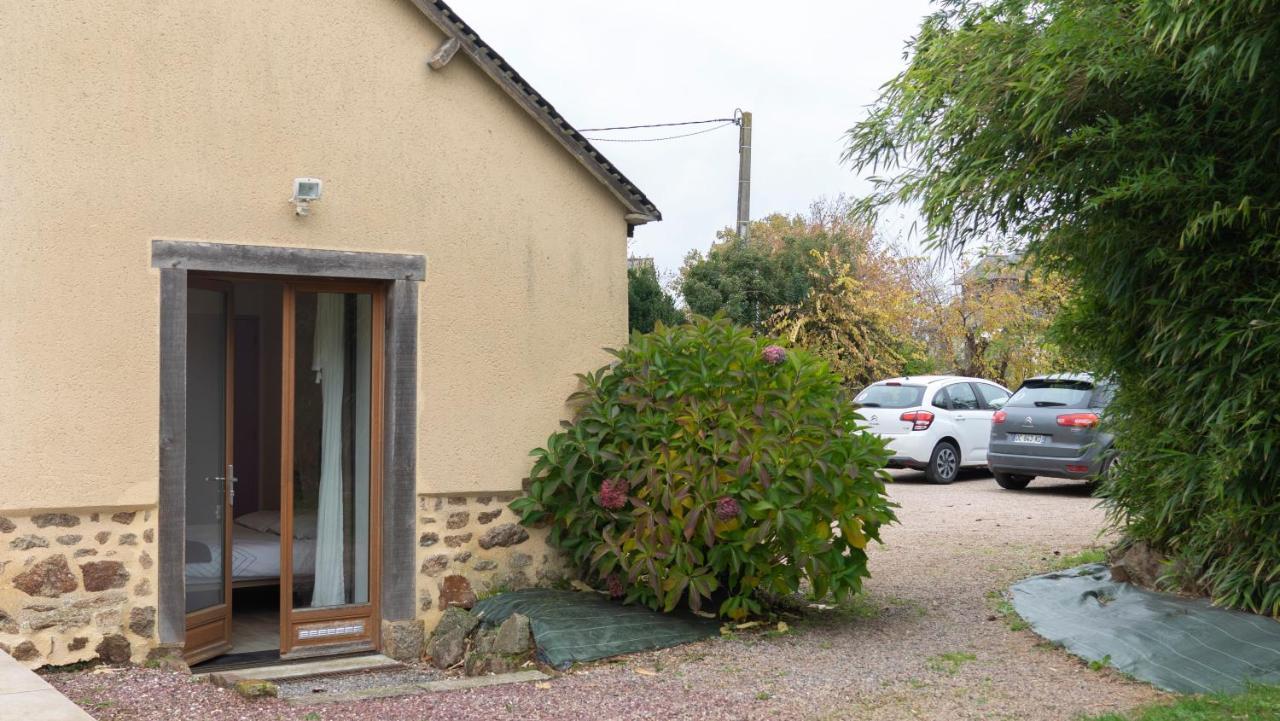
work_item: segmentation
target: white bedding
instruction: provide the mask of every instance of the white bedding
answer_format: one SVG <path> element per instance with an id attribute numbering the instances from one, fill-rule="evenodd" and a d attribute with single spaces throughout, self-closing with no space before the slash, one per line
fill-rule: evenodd
<path id="1" fill-rule="evenodd" d="M 232 566 L 233 581 L 280 578 L 280 536 L 258 531 L 233 523 Z M 222 572 L 222 560 L 218 551 L 217 538 L 222 529 L 216 525 L 187 526 L 188 541 L 204 545 L 209 551 L 212 559 L 201 562 L 187 562 L 186 567 L 187 580 L 200 579 L 218 579 Z M 310 577 L 314 575 L 315 555 L 315 539 L 294 540 L 293 551 L 293 568 L 295 576 Z"/>

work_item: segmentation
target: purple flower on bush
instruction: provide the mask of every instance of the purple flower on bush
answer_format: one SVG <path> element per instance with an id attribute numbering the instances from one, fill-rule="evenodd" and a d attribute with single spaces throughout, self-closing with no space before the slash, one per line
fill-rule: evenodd
<path id="1" fill-rule="evenodd" d="M 624 588 L 620 578 L 617 574 L 610 574 L 606 579 L 606 586 L 610 596 L 613 598 L 621 598 L 624 594 Z"/>
<path id="2" fill-rule="evenodd" d="M 623 479 L 606 479 L 602 483 L 596 498 L 599 505 L 606 509 L 615 510 L 623 508 L 627 502 L 628 483 Z"/>
<path id="3" fill-rule="evenodd" d="M 762 354 L 763 360 L 770 365 L 777 365 L 785 361 L 787 354 L 785 349 L 776 345 L 771 345 L 764 348 Z"/>
<path id="4" fill-rule="evenodd" d="M 740 513 L 740 506 L 736 499 L 729 497 L 723 497 L 717 500 L 715 513 L 718 519 L 723 521 L 727 521 L 738 517 Z"/>

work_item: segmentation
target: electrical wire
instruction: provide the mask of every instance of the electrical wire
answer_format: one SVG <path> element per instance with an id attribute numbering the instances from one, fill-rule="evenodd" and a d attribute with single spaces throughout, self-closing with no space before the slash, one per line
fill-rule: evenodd
<path id="1" fill-rule="evenodd" d="M 642 129 L 647 128 L 680 126 L 712 123 L 717 122 L 736 122 L 737 118 L 713 118 L 715 119 L 650 124 L 623 126 L 588 128 L 580 129 L 580 132 L 593 132 L 619 130 Z"/>
<path id="2" fill-rule="evenodd" d="M 650 142 L 654 142 L 684 138 L 690 137 L 707 133 L 732 125 L 737 125 L 737 120 L 730 119 L 720 125 L 694 132 L 677 135 L 652 138 L 610 138 L 588 137 L 585 139 L 595 142 L 623 142 L 627 143 Z M 692 124 L 692 123 L 671 124 L 673 125 Z M 638 127 L 654 127 L 652 126 L 635 126 Z"/>

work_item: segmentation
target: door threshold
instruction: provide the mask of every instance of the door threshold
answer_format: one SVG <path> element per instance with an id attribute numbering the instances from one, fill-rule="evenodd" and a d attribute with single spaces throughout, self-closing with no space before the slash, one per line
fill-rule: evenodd
<path id="1" fill-rule="evenodd" d="M 217 685 L 230 686 L 241 680 L 271 681 L 399 667 L 403 664 L 382 654 L 368 652 L 338 656 L 316 657 L 281 661 L 277 651 L 274 659 L 238 664 L 230 664 L 207 668 L 202 664 L 192 668 L 193 675 L 210 678 Z M 236 654 L 241 657 L 254 654 Z"/>

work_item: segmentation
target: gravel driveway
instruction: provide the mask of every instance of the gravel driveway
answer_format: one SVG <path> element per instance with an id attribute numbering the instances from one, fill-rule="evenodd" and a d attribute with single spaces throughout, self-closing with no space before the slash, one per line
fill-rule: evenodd
<path id="1" fill-rule="evenodd" d="M 523 684 L 336 705 L 293 707 L 276 700 L 249 701 L 182 675 L 135 668 L 47 676 L 51 683 L 102 721 L 192 719 L 286 719 L 304 721 L 352 719 L 464 720 L 521 719 L 808 719 L 1063 719 L 1124 709 L 1160 698 L 1159 692 L 1108 671 L 1093 671 L 1060 650 L 1045 646 L 1029 631 L 1014 631 L 996 612 L 990 593 L 1055 563 L 1055 559 L 1107 541 L 1098 537 L 1104 518 L 1082 485 L 1039 478 L 1024 492 L 1003 491 L 987 476 L 974 476 L 945 487 L 928 485 L 920 473 L 898 472 L 890 493 L 900 505 L 900 524 L 885 531 L 885 546 L 873 549 L 866 601 L 851 607 L 815 612 L 792 622 L 790 634 L 748 633 L 578 669 L 545 685 Z"/>

